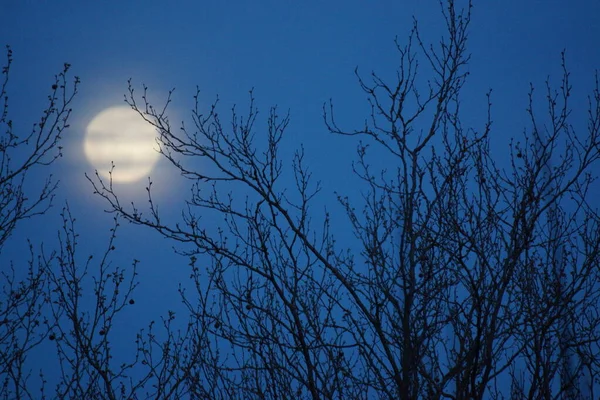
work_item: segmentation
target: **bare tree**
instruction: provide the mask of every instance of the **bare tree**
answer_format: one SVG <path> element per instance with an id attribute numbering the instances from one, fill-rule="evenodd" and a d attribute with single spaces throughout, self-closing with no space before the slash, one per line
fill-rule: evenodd
<path id="1" fill-rule="evenodd" d="M 15 229 L 21 221 L 46 213 L 50 206 L 58 184 L 51 176 L 37 189 L 34 183 L 40 175 L 34 181 L 32 173 L 53 163 L 61 154 L 60 141 L 71 114 L 71 104 L 76 93 L 79 80 L 76 76 L 72 84 L 68 78 L 69 64 L 65 64 L 63 70 L 56 76 L 51 88 L 46 108 L 29 133 L 21 134 L 14 129 L 9 106 L 9 74 L 13 60 L 11 48 L 6 46 L 7 62 L 2 68 L 2 78 L 0 88 L 0 252 Z M 34 255 L 33 244 L 30 243 L 30 258 L 25 269 L 21 263 L 17 268 L 11 263 L 3 264 L 0 268 L 1 279 L 0 308 L 0 398 L 38 398 L 38 394 L 32 394 L 27 384 L 32 372 L 24 367 L 28 353 L 47 336 L 47 327 L 50 323 L 42 312 L 46 299 L 44 294 L 46 281 L 45 268 Z M 18 273 L 15 269 L 24 269 L 27 273 Z"/>
<path id="2" fill-rule="evenodd" d="M 530 125 L 524 135 L 510 142 L 510 166 L 499 167 L 489 147 L 492 130 L 491 91 L 488 95 L 487 121 L 479 130 L 462 125 L 459 95 L 467 77 L 467 43 L 471 4 L 462 9 L 451 0 L 442 5 L 447 34 L 438 46 L 426 45 L 416 21 L 406 44 L 396 43 L 400 61 L 395 80 L 388 82 L 375 73 L 367 80 L 357 73 L 360 86 L 368 96 L 371 110 L 363 128 L 347 130 L 339 125 L 331 103 L 324 108 L 325 124 L 333 134 L 360 137 L 353 172 L 365 185 L 361 200 L 337 194 L 353 228 L 357 243 L 339 243 L 329 217 L 310 209 L 321 189 L 305 165 L 303 149 L 297 151 L 290 166 L 285 166 L 279 151 L 290 118 L 271 108 L 265 127 L 259 128 L 252 95 L 245 118 L 233 109 L 230 126 L 222 123 L 216 104 L 205 114 L 198 107 L 198 93 L 192 125 L 173 130 L 164 107 L 157 109 L 146 101 L 146 87 L 139 105 L 131 85 L 127 102 L 160 131 L 160 153 L 191 182 L 191 195 L 179 221 L 165 221 L 152 197 L 151 181 L 148 186 L 149 210 L 122 204 L 112 186 L 99 179 L 89 179 L 111 210 L 131 222 L 146 226 L 181 244 L 180 253 L 190 258 L 197 293 L 182 292 L 183 299 L 203 335 L 194 345 L 204 347 L 204 355 L 189 373 L 197 398 L 339 399 L 343 398 L 460 399 L 507 398 L 594 398 L 599 366 L 599 215 L 588 201 L 594 178 L 592 171 L 600 156 L 600 91 L 597 83 L 589 99 L 588 130 L 581 132 L 572 127 L 569 103 L 571 88 L 563 54 L 563 75 L 559 90 L 547 83 L 547 116 L 535 115 L 533 86 L 530 93 Z M 221 226 L 212 228 L 203 224 L 203 218 L 221 217 Z M 201 171 L 196 167 L 198 158 L 209 165 Z M 574 377 L 589 376 L 587 387 Z"/>
<path id="3" fill-rule="evenodd" d="M 120 332 L 116 317 L 135 307 L 134 292 L 138 284 L 137 262 L 134 258 L 131 269 L 115 266 L 110 262 L 115 248 L 119 223 L 116 217 L 104 251 L 99 259 L 80 254 L 76 221 L 67 205 L 62 211 L 62 225 L 58 231 L 59 246 L 54 250 L 37 250 L 34 242 L 29 242 L 29 257 L 0 266 L 2 285 L 0 297 L 0 399 L 75 399 L 163 399 L 184 398 L 192 393 L 207 393 L 204 398 L 215 398 L 195 380 L 192 371 L 209 362 L 199 362 L 201 357 L 209 357 L 204 353 L 202 327 L 194 318 L 182 329 L 174 324 L 175 314 L 171 312 L 158 323 L 154 322 L 138 333 L 130 354 L 116 354 L 111 344 Z M 10 67 L 13 61 L 11 49 L 7 47 L 7 62 L 2 72 L 4 77 L 0 90 L 1 105 L 0 124 L 2 131 L 0 138 L 0 252 L 20 221 L 47 213 L 59 185 L 50 174 L 37 193 L 32 181 L 35 172 L 35 181 L 39 181 L 40 172 L 35 170 L 48 167 L 62 155 L 61 139 L 72 111 L 70 107 L 78 88 L 79 79 L 69 82 L 69 64 L 56 76 L 51 88 L 47 106 L 29 134 L 21 136 L 15 132 L 10 116 L 8 88 Z M 55 345 L 57 380 L 48 382 L 48 365 L 36 366 L 34 354 L 44 340 Z M 39 381 L 31 376 L 39 373 Z"/>
<path id="4" fill-rule="evenodd" d="M 13 61 L 11 48 L 7 46 L 7 62 L 2 71 L 4 79 L 0 88 L 0 125 L 3 129 L 0 144 L 0 247 L 10 235 L 19 221 L 44 213 L 50 205 L 58 184 L 49 176 L 39 192 L 28 196 L 24 192 L 24 187 L 32 171 L 36 168 L 50 165 L 58 158 L 62 156 L 62 147 L 59 142 L 65 129 L 69 127 L 68 120 L 72 111 L 71 104 L 77 92 L 79 78 L 75 77 L 72 85 L 67 81 L 70 64 L 65 63 L 63 71 L 56 76 L 48 98 L 48 103 L 39 121 L 35 122 L 31 131 L 27 134 L 20 134 L 13 130 L 13 123 L 10 117 L 8 89 L 10 67 Z"/>
<path id="5" fill-rule="evenodd" d="M 128 103 L 159 130 L 160 152 L 192 185 L 179 221 L 165 220 L 152 196 L 152 182 L 147 186 L 149 209 L 122 203 L 111 182 L 96 176 L 88 179 L 117 217 L 103 258 L 79 258 L 75 220 L 65 207 L 59 249 L 31 262 L 32 277 L 22 284 L 9 279 L 2 328 L 3 397 L 36 397 L 28 391 L 24 355 L 44 337 L 56 343 L 61 376 L 55 391 L 55 398 L 368 399 L 596 398 L 600 358 L 599 274 L 600 218 L 589 199 L 600 148 L 600 89 L 597 82 L 590 96 L 587 131 L 575 130 L 570 106 L 571 88 L 563 54 L 563 77 L 558 89 L 546 83 L 547 116 L 534 113 L 535 93 L 531 88 L 528 130 L 510 143 L 510 166 L 499 167 L 489 147 L 492 128 L 491 92 L 487 94 L 487 120 L 480 129 L 463 126 L 460 103 L 469 60 L 467 45 L 471 3 L 462 8 L 450 0 L 441 4 L 447 33 L 438 45 L 427 45 L 416 21 L 406 44 L 396 43 L 400 61 L 395 78 L 389 82 L 374 73 L 368 78 L 356 73 L 370 106 L 365 125 L 356 129 L 342 127 L 331 103 L 324 106 L 324 123 L 333 134 L 359 138 L 353 172 L 364 185 L 361 199 L 338 193 L 338 209 L 346 214 L 355 238 L 345 243 L 326 210 L 323 215 L 313 208 L 322 189 L 306 166 L 303 148 L 297 150 L 290 165 L 284 164 L 281 148 L 290 119 L 273 108 L 261 126 L 251 92 L 248 113 L 242 117 L 234 107 L 229 125 L 222 122 L 216 102 L 208 112 L 200 111 L 197 92 L 191 124 L 175 130 L 168 119 L 167 106 L 156 108 L 146 101 L 146 87 L 140 104 L 130 83 Z M 110 265 L 119 219 L 151 228 L 179 244 L 178 251 L 189 260 L 191 285 L 183 285 L 179 292 L 189 315 L 179 319 L 173 311 L 140 333 L 130 359 L 117 358 L 110 342 L 117 329 L 116 316 L 132 308 L 137 279 L 136 260 L 131 271 Z M 67 118 L 64 73 L 53 89 L 63 96 L 62 104 L 52 95 L 48 115 L 25 143 L 42 144 L 22 172 L 51 160 L 46 158 L 57 143 L 45 129 L 63 130 L 57 114 Z M 13 201 L 7 221 L 39 213 L 37 203 Z M 49 301 L 48 332 L 38 328 L 44 302 Z M 6 142 L 16 144 L 9 119 L 2 119 L 10 131 Z M 40 204 L 51 198 L 52 184 L 42 192 Z M 221 221 L 217 227 L 203 223 L 206 219 Z M 19 192 L 15 183 L 3 193 Z M 92 302 L 81 301 L 90 289 Z M 199 171 L 198 158 L 208 165 Z"/>
<path id="6" fill-rule="evenodd" d="M 563 53 L 563 77 L 559 91 L 547 84 L 548 108 L 550 112 L 549 123 L 542 124 L 533 111 L 533 88 L 530 95 L 531 139 L 525 143 L 531 147 L 531 152 L 522 156 L 525 167 L 532 176 L 529 180 L 537 211 L 533 245 L 524 252 L 517 281 L 522 300 L 524 319 L 517 336 L 525 354 L 523 361 L 529 377 L 528 387 L 520 380 L 516 385 L 525 398 L 552 398 L 557 391 L 564 394 L 563 398 L 596 398 L 597 388 L 595 382 L 598 371 L 598 303 L 600 296 L 598 280 L 599 221 L 597 211 L 589 203 L 589 193 L 593 181 L 592 166 L 598 155 L 598 137 L 600 125 L 600 97 L 597 83 L 589 99 L 588 128 L 587 132 L 576 132 L 570 122 L 571 111 L 568 106 L 571 90 Z"/>
<path id="7" fill-rule="evenodd" d="M 76 228 L 76 221 L 67 206 L 62 211 L 63 225 L 59 234 L 60 248 L 43 259 L 48 277 L 46 286 L 51 310 L 47 318 L 54 322 L 48 338 L 56 344 L 57 364 L 60 376 L 54 390 L 42 392 L 56 399 L 89 398 L 98 399 L 175 399 L 190 398 L 216 399 L 235 398 L 239 392 L 227 387 L 228 377 L 223 376 L 217 357 L 210 346 L 209 330 L 204 319 L 199 319 L 194 311 L 182 323 L 177 323 L 176 312 L 170 311 L 159 322 L 153 321 L 136 335 L 135 344 L 127 354 L 115 352 L 112 343 L 122 339 L 119 319 L 135 311 L 137 304 L 133 295 L 139 283 L 138 261 L 134 259 L 130 269 L 113 265 L 111 259 L 116 247 L 119 224 L 116 216 L 105 250 L 99 258 L 79 255 L 79 235 Z M 198 283 L 198 269 L 192 264 L 192 275 Z M 185 299 L 184 289 L 181 293 Z"/>

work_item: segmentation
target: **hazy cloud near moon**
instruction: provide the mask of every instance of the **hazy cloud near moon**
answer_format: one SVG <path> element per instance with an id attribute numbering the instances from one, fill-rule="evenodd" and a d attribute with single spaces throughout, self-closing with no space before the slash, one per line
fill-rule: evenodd
<path id="1" fill-rule="evenodd" d="M 159 157 L 155 140 L 157 135 L 156 129 L 151 125 L 142 119 L 140 115 L 127 106 L 116 106 L 104 110 L 95 116 L 87 126 L 84 144 L 84 151 L 87 158 L 103 177 L 108 178 L 112 161 L 115 166 L 112 178 L 115 183 L 126 183 L 133 182 L 148 176 Z"/>

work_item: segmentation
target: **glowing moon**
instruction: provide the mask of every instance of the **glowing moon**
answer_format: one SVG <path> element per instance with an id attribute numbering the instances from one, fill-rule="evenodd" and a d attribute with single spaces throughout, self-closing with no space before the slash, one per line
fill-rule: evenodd
<path id="1" fill-rule="evenodd" d="M 87 126 L 84 147 L 85 154 L 87 158 L 103 177 L 108 178 L 112 163 L 116 166 L 112 174 L 113 182 L 122 183 L 129 183 L 147 177 L 159 157 L 156 147 L 156 140 L 157 133 L 155 127 L 143 120 L 139 114 L 126 106 L 119 106 L 106 109 L 95 116 Z"/>

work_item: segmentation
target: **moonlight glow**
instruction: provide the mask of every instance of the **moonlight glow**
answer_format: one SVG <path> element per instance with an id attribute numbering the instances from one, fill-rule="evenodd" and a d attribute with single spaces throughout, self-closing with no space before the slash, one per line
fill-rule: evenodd
<path id="1" fill-rule="evenodd" d="M 125 106 L 109 108 L 97 114 L 87 126 L 84 150 L 87 158 L 103 177 L 108 178 L 112 162 L 115 166 L 112 176 L 113 181 L 119 183 L 129 183 L 147 177 L 159 157 L 156 147 L 156 129 L 151 125 L 142 119 L 138 113 Z"/>

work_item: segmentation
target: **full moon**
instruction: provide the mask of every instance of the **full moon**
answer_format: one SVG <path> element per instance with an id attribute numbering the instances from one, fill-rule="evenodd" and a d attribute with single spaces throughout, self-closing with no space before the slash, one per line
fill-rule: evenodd
<path id="1" fill-rule="evenodd" d="M 106 178 L 110 177 L 109 173 L 114 162 L 115 169 L 112 173 L 112 181 L 118 183 L 129 183 L 147 177 L 159 157 L 156 147 L 156 141 L 157 133 L 155 127 L 143 120 L 137 112 L 126 106 L 117 106 L 106 109 L 95 116 L 87 126 L 84 147 L 85 154 L 90 163 L 95 167 L 100 175 Z"/>

